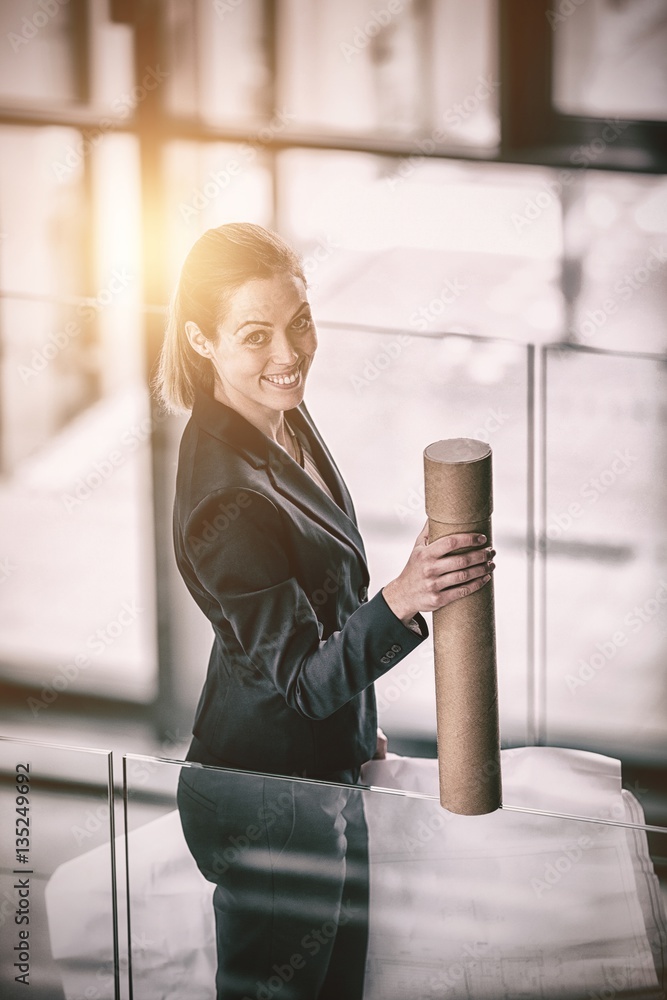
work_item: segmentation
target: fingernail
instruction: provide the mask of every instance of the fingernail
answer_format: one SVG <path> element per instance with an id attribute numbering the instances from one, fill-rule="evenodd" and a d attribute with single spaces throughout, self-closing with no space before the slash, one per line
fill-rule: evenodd
<path id="1" fill-rule="evenodd" d="M 477 542 L 479 543 L 483 543 L 487 540 L 485 535 L 481 534 L 477 536 Z"/>

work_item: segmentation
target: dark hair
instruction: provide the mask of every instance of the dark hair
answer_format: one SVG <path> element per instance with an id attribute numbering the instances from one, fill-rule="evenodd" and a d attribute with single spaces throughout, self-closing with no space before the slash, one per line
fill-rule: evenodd
<path id="1" fill-rule="evenodd" d="M 193 321 L 212 343 L 217 340 L 217 328 L 230 297 L 237 289 L 250 280 L 268 278 L 280 273 L 287 273 L 306 281 L 300 258 L 278 235 L 258 225 L 247 223 L 231 223 L 206 231 L 191 248 L 183 264 L 171 304 L 163 343 L 152 387 L 167 410 L 174 413 L 192 409 L 196 386 L 212 392 L 215 372 L 211 361 L 194 351 L 185 331 L 186 322 Z"/>

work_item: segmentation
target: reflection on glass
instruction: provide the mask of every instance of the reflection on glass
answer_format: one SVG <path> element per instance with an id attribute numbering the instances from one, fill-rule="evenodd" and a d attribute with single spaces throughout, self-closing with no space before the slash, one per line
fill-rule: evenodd
<path id="1" fill-rule="evenodd" d="M 667 115 L 667 6 L 664 0 L 587 0 L 587 3 L 555 4 L 547 16 L 552 26 L 554 43 L 554 104 L 564 113 L 596 117 L 617 116 L 636 119 L 665 120 Z"/>
<path id="2" fill-rule="evenodd" d="M 7 1000 L 33 995 L 62 1000 L 73 997 L 116 997 L 118 953 L 116 945 L 116 888 L 111 849 L 113 829 L 109 752 L 82 750 L 0 738 L 0 770 L 1 786 L 0 830 L 1 874 L 0 994 Z M 89 914 L 91 884 L 96 887 L 94 915 Z"/>
<path id="3" fill-rule="evenodd" d="M 664 762 L 665 728 L 665 645 L 667 638 L 667 568 L 665 558 L 666 455 L 664 418 L 665 366 L 663 361 L 554 348 L 547 355 L 546 547 L 547 623 L 547 730 L 550 741 L 577 741 L 585 733 L 588 746 L 613 745 L 619 753 L 641 754 Z"/>
<path id="4" fill-rule="evenodd" d="M 353 799 L 368 832 L 368 943 L 363 996 L 369 1000 L 434 1000 L 449 993 L 473 1000 L 525 997 L 589 1000 L 596 995 L 663 997 L 667 927 L 655 865 L 667 846 L 665 832 L 645 833 L 637 799 L 609 779 L 611 762 L 595 755 L 541 747 L 503 752 L 503 773 L 506 792 L 525 803 L 524 810 L 508 808 L 486 816 L 464 818 L 444 811 L 433 793 L 437 788 L 436 762 L 396 757 L 363 766 L 362 782 L 394 789 L 347 787 L 133 757 L 126 757 L 129 879 L 134 995 L 146 1000 L 165 996 L 213 998 L 216 967 L 216 914 L 222 923 L 236 906 L 257 915 L 248 931 L 258 943 L 251 981 L 237 984 L 239 996 L 304 998 L 354 996 L 346 992 L 317 992 L 313 985 L 337 935 L 350 930 L 355 900 L 344 891 L 332 915 L 331 902 L 345 883 L 338 863 Z M 287 886 L 279 901 L 299 938 L 289 938 L 287 919 L 277 924 L 276 950 L 266 957 L 266 896 Z M 590 822 L 530 810 L 561 808 L 564 812 L 580 796 L 594 805 Z M 342 840 L 331 839 L 322 855 L 317 825 L 325 814 Z M 241 954 L 235 928 L 222 945 L 229 968 Z M 206 869 L 203 875 L 189 851 L 192 845 Z M 277 850 L 269 854 L 268 843 L 281 840 Z M 275 886 L 268 888 L 268 873 L 275 875 Z M 289 892 L 300 885 L 299 901 Z"/>

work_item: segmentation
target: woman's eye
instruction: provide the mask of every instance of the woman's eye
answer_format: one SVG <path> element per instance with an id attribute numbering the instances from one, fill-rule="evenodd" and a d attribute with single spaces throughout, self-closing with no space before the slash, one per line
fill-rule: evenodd
<path id="1" fill-rule="evenodd" d="M 254 346 L 258 345 L 262 343 L 265 336 L 263 332 L 259 331 L 254 331 L 246 337 L 244 342 Z"/>
<path id="2" fill-rule="evenodd" d="M 306 330 L 311 326 L 312 322 L 312 318 L 309 314 L 305 314 L 297 318 L 292 324 L 292 328 L 298 332 L 302 332 Z"/>

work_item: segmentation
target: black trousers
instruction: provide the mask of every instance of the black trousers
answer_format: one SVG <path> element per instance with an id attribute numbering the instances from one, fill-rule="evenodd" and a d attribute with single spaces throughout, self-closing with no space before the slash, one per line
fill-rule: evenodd
<path id="1" fill-rule="evenodd" d="M 202 874 L 215 885 L 213 901 L 216 924 L 217 959 L 216 1000 L 362 1000 L 368 933 L 368 836 L 361 791 L 332 784 L 316 784 L 285 778 L 183 767 L 179 781 L 177 800 L 185 840 Z M 358 770 L 335 775 L 335 780 L 351 785 L 358 780 Z M 193 747 L 187 757 L 198 754 Z"/>

